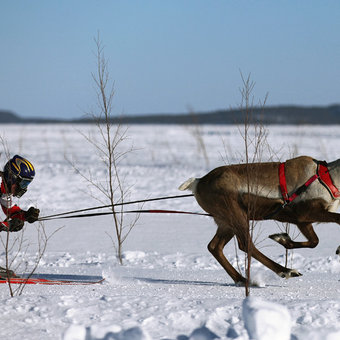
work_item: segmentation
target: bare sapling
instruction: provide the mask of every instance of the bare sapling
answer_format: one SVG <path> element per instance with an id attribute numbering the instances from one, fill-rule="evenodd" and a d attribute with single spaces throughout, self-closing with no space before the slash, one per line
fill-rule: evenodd
<path id="1" fill-rule="evenodd" d="M 240 134 L 242 137 L 244 145 L 244 160 L 246 175 L 247 191 L 246 224 L 248 224 L 248 233 L 246 234 L 245 255 L 245 272 L 246 276 L 245 285 L 245 293 L 247 297 L 250 293 L 251 277 L 251 263 L 254 241 L 254 232 L 257 222 L 254 218 L 256 211 L 256 198 L 261 189 L 261 185 L 258 180 L 259 176 L 251 165 L 252 164 L 263 161 L 263 156 L 264 148 L 268 147 L 267 138 L 267 133 L 260 121 L 253 119 L 254 102 L 253 91 L 255 86 L 255 82 L 251 80 L 250 74 L 245 78 L 241 72 L 242 86 L 240 90 L 242 101 L 241 99 L 240 111 L 243 117 L 243 128 L 240 128 Z M 267 98 L 267 96 L 262 104 L 260 102 L 260 108 L 263 109 Z M 250 197 L 254 195 L 255 192 L 255 199 L 250 199 Z"/>
<path id="2" fill-rule="evenodd" d="M 98 140 L 91 135 L 82 134 L 85 138 L 92 146 L 100 159 L 106 172 L 106 176 L 105 180 L 99 179 L 89 171 L 89 173 L 84 173 L 73 164 L 77 171 L 100 195 L 93 196 L 99 201 L 106 204 L 110 203 L 113 219 L 114 237 L 110 237 L 114 246 L 117 258 L 122 265 L 123 258 L 123 245 L 138 219 L 140 215 L 136 214 L 135 218 L 126 222 L 125 218 L 123 205 L 130 193 L 130 187 L 126 186 L 125 179 L 122 173 L 120 165 L 122 160 L 126 157 L 128 153 L 132 152 L 133 148 L 127 140 L 127 128 L 118 123 L 112 124 L 113 112 L 114 86 L 110 81 L 110 77 L 108 69 L 108 62 L 104 55 L 104 48 L 98 34 L 98 36 L 95 40 L 96 50 L 97 72 L 91 75 L 95 84 L 97 99 L 97 112 L 91 112 L 90 115 L 95 122 L 99 138 Z M 117 206 L 118 202 L 121 205 Z"/>
<path id="3" fill-rule="evenodd" d="M 196 199 L 201 207 L 212 215 L 218 227 L 216 234 L 209 244 L 208 249 L 221 265 L 233 279 L 235 283 L 244 285 L 246 294 L 248 297 L 251 280 L 251 257 L 258 258 L 263 255 L 254 246 L 254 231 L 257 220 L 258 207 L 261 193 L 266 185 L 261 179 L 261 168 L 257 166 L 263 158 L 265 149 L 270 148 L 267 141 L 267 132 L 261 123 L 253 119 L 254 106 L 252 93 L 255 83 L 251 80 L 250 75 L 246 78 L 241 74 L 242 82 L 241 94 L 242 98 L 240 107 L 242 114 L 242 123 L 239 129 L 244 145 L 244 151 L 242 155 L 242 164 L 225 166 L 214 169 L 204 177 L 197 179 L 190 179 L 180 186 L 180 190 L 193 190 Z M 235 235 L 239 248 L 245 252 L 245 277 L 228 262 L 223 253 L 223 248 Z M 265 101 L 261 105 L 262 109 L 265 105 Z M 232 190 L 225 190 L 226 186 Z"/>

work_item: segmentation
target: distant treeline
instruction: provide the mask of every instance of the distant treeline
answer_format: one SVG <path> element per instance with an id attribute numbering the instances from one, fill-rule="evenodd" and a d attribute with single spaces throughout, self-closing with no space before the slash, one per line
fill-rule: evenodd
<path id="1" fill-rule="evenodd" d="M 294 124 L 292 125 L 301 124 L 340 124 L 340 105 L 332 105 L 327 107 L 311 106 L 313 107 L 293 106 L 283 106 L 259 108 L 254 108 L 251 112 L 250 117 L 252 122 L 260 122 L 264 124 Z M 202 112 L 182 114 L 159 114 L 124 116 L 120 116 L 112 120 L 113 123 L 132 124 L 220 124 L 243 124 L 245 117 L 245 111 L 237 109 L 232 109 L 228 110 L 219 110 L 211 112 Z M 90 118 L 72 119 L 68 120 L 63 119 L 29 118 L 23 118 L 13 112 L 0 110 L 0 123 L 28 123 L 44 124 L 49 123 L 94 123 L 94 120 Z"/>

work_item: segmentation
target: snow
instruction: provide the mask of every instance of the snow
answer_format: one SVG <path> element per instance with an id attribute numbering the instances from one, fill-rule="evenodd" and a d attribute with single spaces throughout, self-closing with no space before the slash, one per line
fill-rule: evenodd
<path id="1" fill-rule="evenodd" d="M 251 288 L 251 298 L 245 299 L 244 287 L 237 287 L 206 249 L 216 229 L 211 218 L 202 216 L 162 214 L 143 214 L 124 244 L 123 265 L 118 265 L 110 236 L 113 228 L 110 216 L 47 221 L 43 224 L 48 235 L 55 233 L 48 242 L 46 251 L 36 272 L 54 275 L 102 275 L 106 278 L 102 284 L 87 286 L 26 286 L 22 295 L 11 298 L 6 284 L 0 285 L 2 316 L 0 320 L 0 334 L 3 339 L 121 340 L 174 339 L 181 340 L 236 339 L 240 340 L 255 339 L 329 340 L 340 339 L 340 259 L 335 253 L 339 243 L 340 230 L 337 224 L 319 224 L 314 227 L 321 241 L 317 248 L 296 250 L 290 254 L 289 265 L 304 275 L 285 281 L 254 260 L 252 264 L 252 277 L 259 287 Z M 72 210 L 101 205 L 96 198 L 100 197 L 65 160 L 65 154 L 72 158 L 81 172 L 89 171 L 100 180 L 105 180 L 105 169 L 93 150 L 78 130 L 99 137 L 93 125 L 1 125 L 0 135 L 6 140 L 11 154 L 22 154 L 35 165 L 37 174 L 27 193 L 18 202 L 23 209 L 31 205 L 39 207 L 42 216 Z M 200 177 L 210 169 L 228 162 L 237 163 L 243 160 L 243 141 L 237 126 L 203 126 L 202 132 L 209 159 L 209 165 L 198 150 L 189 128 L 175 126 L 131 126 L 128 131 L 129 139 L 125 142 L 134 144 L 136 150 L 128 154 L 120 165 L 127 184 L 131 187 L 130 200 L 183 194 L 176 188 L 190 177 Z M 331 161 L 337 158 L 340 144 L 340 126 L 270 126 L 268 140 L 275 153 L 264 153 L 264 160 L 272 158 L 283 160 L 298 155 L 307 154 L 319 159 Z M 28 224 L 23 232 L 11 236 L 25 235 L 24 249 L 10 254 L 15 257 L 13 265 L 18 273 L 34 265 L 38 247 L 36 226 Z M 284 249 L 267 237 L 271 234 L 281 232 L 280 225 L 272 221 L 266 221 L 257 226 L 256 243 L 260 250 L 277 262 L 284 263 Z M 193 197 L 146 203 L 143 209 L 163 209 L 201 211 Z M 244 269 L 244 257 L 241 251 L 235 252 L 235 245 L 232 240 L 225 248 L 226 255 L 233 265 Z M 4 253 L 2 249 L 0 265 L 4 265 Z M 292 227 L 290 234 L 296 236 L 298 232 Z M 5 164 L 5 157 L 2 151 L 0 161 Z M 134 215 L 126 215 L 127 222 L 133 219 Z"/>
<path id="2" fill-rule="evenodd" d="M 273 339 L 280 340 L 289 340 L 291 332 L 291 318 L 287 307 L 276 303 L 261 300 L 260 298 L 248 297 L 243 301 L 243 318 L 249 337 L 249 338 L 257 340 L 269 340 Z"/>

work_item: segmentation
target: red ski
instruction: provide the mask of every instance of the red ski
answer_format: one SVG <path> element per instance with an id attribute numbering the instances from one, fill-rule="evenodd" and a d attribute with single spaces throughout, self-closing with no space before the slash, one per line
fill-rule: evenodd
<path id="1" fill-rule="evenodd" d="M 53 285 L 91 285 L 95 284 L 102 283 L 105 279 L 99 276 L 92 276 L 70 275 L 65 275 L 43 274 L 34 274 L 29 277 L 19 276 L 7 278 L 1 277 L 0 279 L 0 283 L 6 283 L 17 284 L 32 284 Z"/>

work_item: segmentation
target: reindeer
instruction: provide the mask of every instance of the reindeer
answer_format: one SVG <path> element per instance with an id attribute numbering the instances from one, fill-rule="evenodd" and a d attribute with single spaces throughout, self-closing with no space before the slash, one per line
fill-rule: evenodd
<path id="1" fill-rule="evenodd" d="M 332 222 L 340 224 L 340 214 L 335 213 L 340 203 L 340 194 L 335 187 L 340 187 L 340 159 L 328 164 L 316 160 L 306 155 L 288 160 L 284 163 L 275 162 L 238 164 L 218 167 L 201 178 L 190 178 L 179 187 L 180 190 L 191 190 L 200 206 L 213 217 L 218 228 L 215 235 L 208 245 L 208 249 L 230 276 L 236 284 L 246 282 L 245 278 L 229 263 L 223 253 L 223 248 L 235 235 L 240 249 L 241 249 L 283 278 L 290 278 L 302 275 L 297 270 L 286 268 L 273 261 L 259 251 L 251 241 L 249 224 L 250 220 L 257 221 L 269 219 L 295 224 L 307 240 L 302 242 L 293 241 L 286 233 L 269 235 L 269 237 L 288 249 L 303 248 L 315 248 L 319 241 L 311 223 L 318 222 Z M 323 175 L 328 176 L 328 182 L 324 179 Z M 323 164 L 323 170 L 319 167 Z"/>

